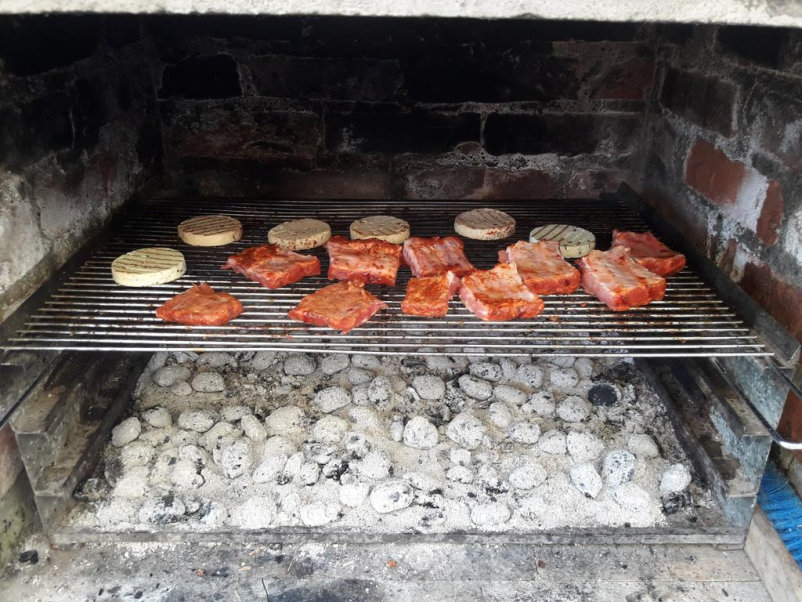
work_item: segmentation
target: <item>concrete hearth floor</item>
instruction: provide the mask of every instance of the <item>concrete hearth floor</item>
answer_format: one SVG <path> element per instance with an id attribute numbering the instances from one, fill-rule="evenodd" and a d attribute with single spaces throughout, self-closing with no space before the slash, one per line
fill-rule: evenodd
<path id="1" fill-rule="evenodd" d="M 41 560 L 35 565 L 18 565 L 0 584 L 0 602 L 137 600 L 144 602 L 262 601 L 269 602 L 465 602 L 483 601 L 548 602 L 771 602 L 744 550 L 720 550 L 709 546 L 562 546 L 402 544 L 382 545 L 242 545 L 137 544 L 89 546 L 67 550 L 49 550 L 43 540 L 28 543 L 39 550 Z"/>

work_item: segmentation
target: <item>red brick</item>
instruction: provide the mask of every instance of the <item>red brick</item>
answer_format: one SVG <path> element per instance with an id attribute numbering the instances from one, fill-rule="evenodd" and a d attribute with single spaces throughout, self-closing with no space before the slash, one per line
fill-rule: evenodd
<path id="1" fill-rule="evenodd" d="M 771 180 L 768 186 L 764 203 L 757 224 L 756 232 L 761 241 L 767 246 L 771 246 L 777 241 L 778 235 L 778 230 L 782 222 L 784 211 L 784 201 L 782 187 L 778 182 Z"/>
<path id="2" fill-rule="evenodd" d="M 9 425 L 8 424 L 0 430 L 0 500 L 4 496 L 15 482 L 22 469 L 22 464 L 15 438 Z"/>
<path id="3" fill-rule="evenodd" d="M 786 402 L 778 427 L 779 433 L 785 438 L 795 441 L 802 441 L 802 399 L 796 395 L 791 391 L 788 396 Z M 798 461 L 802 462 L 802 452 L 793 452 Z"/>
<path id="4" fill-rule="evenodd" d="M 740 285 L 743 289 L 798 340 L 802 340 L 802 288 L 778 278 L 769 266 L 750 262 L 745 265 L 744 272 Z"/>
<path id="5" fill-rule="evenodd" d="M 650 59 L 634 58 L 617 66 L 604 76 L 603 80 L 597 86 L 592 95 L 592 98 L 603 99 L 642 100 L 647 97 L 654 83 L 654 61 Z"/>
<path id="6" fill-rule="evenodd" d="M 730 160 L 725 153 L 702 138 L 697 138 L 689 154 L 687 162 L 684 182 L 714 203 L 721 206 L 736 204 L 738 193 L 746 175 L 746 166 L 740 162 Z"/>

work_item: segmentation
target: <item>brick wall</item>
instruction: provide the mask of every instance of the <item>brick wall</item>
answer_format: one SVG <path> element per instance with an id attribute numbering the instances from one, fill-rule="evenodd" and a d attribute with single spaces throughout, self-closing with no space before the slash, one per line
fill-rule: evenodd
<path id="1" fill-rule="evenodd" d="M 791 30 L 767 30 L 738 27 L 670 28 L 659 29 L 655 45 L 656 83 L 647 111 L 647 136 L 650 152 L 644 162 L 643 194 L 751 296 L 802 342 L 802 32 Z M 788 432 L 802 433 L 802 401 L 791 397 L 783 422 Z"/>
<path id="2" fill-rule="evenodd" d="M 614 190 L 622 179 L 637 184 L 635 167 L 644 103 L 652 87 L 654 66 L 651 52 L 632 25 L 508 21 L 300 18 L 263 19 L 201 18 L 186 21 L 167 18 L 149 22 L 163 65 L 158 103 L 163 117 L 166 164 L 177 192 L 217 196 L 396 198 L 499 198 L 596 197 L 601 191 Z"/>
<path id="3" fill-rule="evenodd" d="M 155 102 L 155 84 L 151 65 L 157 62 L 150 43 L 142 39 L 139 19 L 86 16 L 61 16 L 57 17 L 0 18 L 0 210 L 0 322 L 63 263 L 128 198 L 159 170 L 160 134 Z"/>

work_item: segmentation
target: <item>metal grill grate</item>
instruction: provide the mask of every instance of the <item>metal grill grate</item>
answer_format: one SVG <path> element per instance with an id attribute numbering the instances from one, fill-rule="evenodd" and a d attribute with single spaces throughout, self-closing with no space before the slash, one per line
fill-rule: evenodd
<path id="1" fill-rule="evenodd" d="M 329 283 L 324 277 L 309 278 L 286 288 L 271 291 L 232 272 L 219 269 L 229 255 L 249 246 L 266 243 L 266 230 L 282 221 L 312 216 L 329 222 L 334 233 L 346 234 L 353 219 L 386 212 L 409 221 L 414 236 L 453 234 L 453 218 L 460 212 L 488 204 L 462 201 L 433 202 L 198 200 L 187 202 L 157 199 L 144 206 L 75 272 L 3 347 L 10 349 L 141 351 L 177 350 L 300 350 L 304 351 L 397 354 L 440 354 L 631 356 L 638 357 L 771 355 L 755 334 L 689 268 L 669 279 L 665 300 L 617 314 L 581 290 L 572 295 L 545 297 L 545 311 L 535 319 L 492 324 L 478 320 L 455 299 L 446 319 L 425 319 L 402 315 L 399 308 L 410 272 L 402 267 L 396 288 L 368 287 L 391 307 L 348 335 L 288 320 L 286 313 L 304 296 Z M 492 203 L 516 218 L 518 225 L 514 238 L 492 242 L 466 241 L 466 254 L 478 268 L 490 268 L 496 262 L 497 250 L 513 241 L 526 238 L 533 227 L 550 223 L 569 223 L 591 230 L 597 237 L 597 248 L 608 249 L 613 228 L 644 230 L 643 222 L 622 203 L 614 201 L 560 201 Z M 164 323 L 154 316 L 155 307 L 200 280 L 217 289 L 229 291 L 242 301 L 246 312 L 226 327 L 189 327 Z M 184 252 L 188 268 L 185 276 L 170 284 L 143 288 L 123 288 L 112 282 L 110 262 L 120 254 L 145 246 L 168 246 Z M 191 216 L 221 212 L 238 218 L 244 225 L 244 239 L 226 247 L 202 248 L 185 245 L 176 236 L 176 225 Z M 325 275 L 328 262 L 324 250 L 316 249 Z"/>

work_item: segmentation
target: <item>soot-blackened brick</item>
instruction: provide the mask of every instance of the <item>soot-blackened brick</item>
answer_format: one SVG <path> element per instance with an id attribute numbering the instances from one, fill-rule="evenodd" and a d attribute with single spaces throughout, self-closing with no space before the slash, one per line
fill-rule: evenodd
<path id="1" fill-rule="evenodd" d="M 552 114 L 530 115 L 490 114 L 486 121 L 484 131 L 484 145 L 489 154 L 498 155 L 515 153 L 532 154 L 555 153 L 561 155 L 575 155 L 598 152 L 610 154 L 625 152 L 630 148 L 635 138 L 635 134 L 640 122 L 640 116 L 633 114 L 616 114 L 600 115 L 578 114 Z"/>
<path id="2" fill-rule="evenodd" d="M 6 72 L 20 76 L 29 76 L 65 66 L 90 56 L 98 49 L 102 27 L 102 17 L 95 15 L 50 15 L 0 20 L 0 55 Z"/>
<path id="3" fill-rule="evenodd" d="M 738 92 L 738 87 L 732 83 L 696 72 L 685 71 L 669 68 L 665 76 L 660 97 L 661 104 L 674 113 L 702 127 L 716 132 L 727 137 L 732 137 L 735 132 L 734 115 Z"/>
<path id="4" fill-rule="evenodd" d="M 740 286 L 797 339 L 802 338 L 802 289 L 797 281 L 789 282 L 783 279 L 767 264 L 751 262 L 745 264 Z"/>
<path id="5" fill-rule="evenodd" d="M 551 43 L 526 43 L 502 50 L 472 44 L 439 46 L 421 53 L 404 64 L 405 81 L 409 96 L 412 100 L 426 102 L 462 102 L 466 101 L 487 102 L 540 101 L 577 98 L 580 82 L 574 70 L 575 58 L 553 56 Z"/>
<path id="6" fill-rule="evenodd" d="M 402 94 L 403 79 L 398 62 L 372 59 L 298 57 L 282 55 L 256 56 L 248 62 L 258 94 L 265 96 L 310 99 L 326 99 L 380 102 L 398 100 Z"/>
<path id="7" fill-rule="evenodd" d="M 445 115 L 420 111 L 410 113 L 329 115 L 326 118 L 326 149 L 337 152 L 396 153 L 437 153 L 450 151 L 460 143 L 479 140 L 480 120 L 477 114 Z"/>
<path id="8" fill-rule="evenodd" d="M 245 107 L 234 107 L 221 111 L 199 108 L 197 112 L 189 110 L 178 118 L 171 129 L 170 146 L 180 158 L 203 158 L 213 160 L 231 160 L 250 161 L 265 164 L 277 164 L 307 168 L 317 152 L 322 138 L 317 115 L 309 113 L 279 112 L 265 112 L 253 105 Z"/>
<path id="9" fill-rule="evenodd" d="M 0 137 L 0 164 L 12 169 L 17 169 L 23 166 L 37 161 L 48 154 L 65 149 L 73 144 L 73 130 L 71 116 L 73 105 L 73 98 L 64 92 L 56 92 L 23 105 L 18 111 L 7 109 L 0 112 L 0 131 L 4 133 Z"/>
<path id="10" fill-rule="evenodd" d="M 738 26 L 721 27 L 718 31 L 718 40 L 720 45 L 725 52 L 742 59 L 775 69 L 781 66 L 783 55 L 783 50 L 789 30 L 770 27 Z"/>
<path id="11" fill-rule="evenodd" d="M 107 15 L 104 21 L 105 39 L 108 46 L 115 49 L 120 48 L 138 41 L 140 37 L 140 17 L 136 15 Z"/>
<path id="12" fill-rule="evenodd" d="M 802 172 L 802 135 L 799 124 L 802 123 L 802 93 L 798 96 L 779 94 L 769 91 L 758 91 L 752 96 L 748 109 L 749 119 L 759 124 L 760 140 L 762 147 L 777 158 L 787 167 L 796 172 Z"/>
<path id="13" fill-rule="evenodd" d="M 76 141 L 76 145 L 86 148 L 95 144 L 97 140 L 100 128 L 111 120 L 116 108 L 115 91 L 108 81 L 98 77 L 78 80 L 75 84 L 76 94 L 76 109 L 73 116 Z"/>
<path id="14" fill-rule="evenodd" d="M 654 61 L 650 58 L 634 58 L 615 66 L 596 83 L 591 96 L 598 99 L 635 100 L 644 100 L 653 86 L 654 78 Z"/>
<path id="15" fill-rule="evenodd" d="M 165 66 L 162 79 L 162 86 L 159 92 L 159 98 L 181 97 L 189 99 L 217 99 L 241 96 L 242 92 L 239 79 L 238 66 L 235 60 L 229 54 L 219 54 L 210 56 L 199 56 L 186 59 L 175 64 Z"/>

